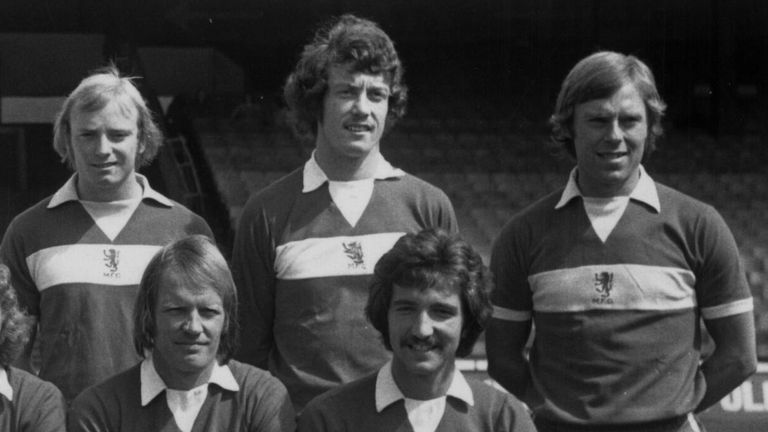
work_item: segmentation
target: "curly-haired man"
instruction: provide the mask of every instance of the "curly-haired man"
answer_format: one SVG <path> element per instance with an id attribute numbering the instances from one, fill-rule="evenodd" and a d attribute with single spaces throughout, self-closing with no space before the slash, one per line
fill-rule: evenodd
<path id="1" fill-rule="evenodd" d="M 407 95 L 402 66 L 391 40 L 375 23 L 346 14 L 322 27 L 305 50 L 284 88 L 295 132 L 314 141 L 315 151 L 305 165 L 250 198 L 241 216 L 233 252 L 233 268 L 242 308 L 241 317 L 244 339 L 238 359 L 270 370 L 285 383 L 297 409 L 327 389 L 358 378 L 379 368 L 390 355 L 376 340 L 375 332 L 362 315 L 368 283 L 376 261 L 401 235 L 434 226 L 457 231 L 456 217 L 447 196 L 440 190 L 390 165 L 380 153 L 380 138 L 404 113 Z"/>

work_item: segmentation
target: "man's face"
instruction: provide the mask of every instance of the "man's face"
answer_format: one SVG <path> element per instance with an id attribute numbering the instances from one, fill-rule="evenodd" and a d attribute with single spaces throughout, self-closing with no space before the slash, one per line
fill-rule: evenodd
<path id="1" fill-rule="evenodd" d="M 385 127 L 390 89 L 389 83 L 383 74 L 373 75 L 360 72 L 350 72 L 350 67 L 343 65 L 334 65 L 329 68 L 328 88 L 324 97 L 322 117 L 318 124 L 316 147 L 321 157 L 335 160 L 354 159 L 358 160 L 367 156 L 373 151 L 377 151 Z"/>
<path id="2" fill-rule="evenodd" d="M 643 100 L 634 85 L 628 83 L 609 98 L 593 100 L 577 105 L 574 112 L 574 141 L 578 170 L 578 183 L 583 195 L 590 197 L 610 197 L 630 194 L 637 183 L 639 176 L 639 168 L 643 155 L 648 134 L 647 110 Z"/>
<path id="3" fill-rule="evenodd" d="M 123 100 L 112 100 L 101 110 L 93 113 L 81 112 L 76 105 L 71 113 L 70 124 L 71 128 L 69 157 L 73 160 L 78 176 L 77 188 L 81 199 L 93 201 L 110 201 L 131 198 L 130 192 L 134 186 L 130 182 L 135 182 L 135 167 L 137 156 L 145 149 L 139 144 L 138 133 L 138 112 L 126 95 Z"/>
<path id="4" fill-rule="evenodd" d="M 154 346 L 152 354 L 153 361 L 159 373 L 169 387 L 176 389 L 188 389 L 206 382 L 216 361 L 222 334 L 226 319 L 222 299 L 212 287 L 200 286 L 189 287 L 184 279 L 171 272 L 162 277 L 156 305 L 155 316 L 156 325 Z"/>
<path id="5" fill-rule="evenodd" d="M 458 287 L 443 287 L 422 289 L 417 287 L 404 287 L 395 285 L 388 313 L 389 338 L 393 353 L 392 371 L 397 381 L 426 376 L 436 381 L 450 380 L 454 371 L 455 355 L 461 339 L 463 324 L 463 313 Z"/>

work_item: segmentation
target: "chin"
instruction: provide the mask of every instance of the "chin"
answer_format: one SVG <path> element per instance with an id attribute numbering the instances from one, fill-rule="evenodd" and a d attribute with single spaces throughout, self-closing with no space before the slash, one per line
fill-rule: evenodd
<path id="1" fill-rule="evenodd" d="M 441 368 L 442 364 L 434 361 L 425 361 L 423 362 L 413 362 L 407 365 L 406 367 L 409 372 L 414 375 L 429 375 L 435 373 Z"/>

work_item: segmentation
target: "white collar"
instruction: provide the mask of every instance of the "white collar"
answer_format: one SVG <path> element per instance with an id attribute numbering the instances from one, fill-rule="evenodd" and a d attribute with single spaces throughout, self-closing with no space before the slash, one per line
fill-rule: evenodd
<path id="1" fill-rule="evenodd" d="M 652 178 L 647 173 L 642 165 L 639 165 L 639 173 L 640 177 L 635 187 L 628 198 L 642 202 L 652 207 L 658 214 L 660 211 L 660 203 L 656 186 Z M 577 168 L 575 167 L 571 170 L 567 184 L 560 198 L 554 209 L 559 209 L 566 205 L 572 199 L 581 195 L 576 178 Z"/>
<path id="2" fill-rule="evenodd" d="M 0 394 L 10 401 L 13 401 L 13 390 L 10 384 L 8 377 L 7 370 L 4 368 L 0 368 Z"/>
<path id="3" fill-rule="evenodd" d="M 48 204 L 47 208 L 53 208 L 69 201 L 79 201 L 79 198 L 77 194 L 76 183 L 77 174 L 75 172 L 68 180 L 53 196 Z M 150 187 L 149 183 L 145 176 L 136 173 L 136 180 L 141 186 L 143 191 L 141 199 L 152 199 L 165 206 L 169 207 L 173 206 L 172 202 L 164 196 Z"/>
<path id="4" fill-rule="evenodd" d="M 377 375 L 375 390 L 375 402 L 377 412 L 380 412 L 388 406 L 402 399 L 406 399 L 397 385 L 391 372 L 392 362 L 391 360 L 381 368 Z M 463 375 L 458 368 L 454 368 L 454 375 L 446 396 L 451 396 L 463 401 L 470 406 L 474 406 L 474 400 L 472 390 Z"/>
<path id="5" fill-rule="evenodd" d="M 315 150 L 304 166 L 303 171 L 303 187 L 302 192 L 307 193 L 315 190 L 329 180 L 327 176 L 322 169 L 317 163 L 315 157 Z M 379 152 L 376 156 L 376 166 L 373 178 L 380 180 L 391 178 L 404 176 L 405 172 L 400 169 L 393 167 Z"/>
<path id="6" fill-rule="evenodd" d="M 157 372 L 152 360 L 151 355 L 142 361 L 140 368 L 140 377 L 141 405 L 145 406 L 151 402 L 154 398 L 168 388 Z M 234 392 L 238 392 L 240 388 L 229 367 L 220 365 L 216 362 L 214 366 L 210 377 L 208 383 L 217 385 L 223 389 Z"/>

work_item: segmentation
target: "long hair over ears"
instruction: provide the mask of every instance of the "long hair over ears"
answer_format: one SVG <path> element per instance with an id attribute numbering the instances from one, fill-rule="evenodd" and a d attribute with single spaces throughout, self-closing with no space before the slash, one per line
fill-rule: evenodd
<path id="1" fill-rule="evenodd" d="M 456 354 L 460 358 L 470 354 L 475 343 L 484 329 L 492 311 L 490 296 L 492 285 L 490 274 L 479 255 L 468 243 L 442 230 L 428 229 L 415 234 L 408 234 L 400 238 L 389 252 L 383 255 L 375 267 L 365 312 L 370 322 L 381 334 L 384 345 L 388 350 L 392 349 L 389 338 L 388 313 L 395 285 L 415 289 L 439 288 L 455 286 L 459 288 L 463 315 L 463 325 L 461 338 Z"/>
<path id="2" fill-rule="evenodd" d="M 648 135 L 643 158 L 644 162 L 655 151 L 657 139 L 663 134 L 662 121 L 666 106 L 659 94 L 653 74 L 649 67 L 635 56 L 601 50 L 579 61 L 571 70 L 563 82 L 557 100 L 554 112 L 549 121 L 552 128 L 551 139 L 553 143 L 572 157 L 576 157 L 574 142 L 574 115 L 576 106 L 592 100 L 609 98 L 627 84 L 633 84 L 643 100 L 646 107 L 648 123 Z"/>
<path id="3" fill-rule="evenodd" d="M 0 263 L 0 366 L 7 367 L 11 365 L 22 351 L 29 340 L 30 320 L 29 316 L 20 309 L 15 291 L 10 284 L 10 272 L 7 266 Z"/>
<path id="4" fill-rule="evenodd" d="M 374 75 L 383 74 L 390 86 L 390 92 L 387 118 L 385 124 L 385 133 L 405 114 L 407 99 L 407 87 L 403 79 L 404 69 L 391 39 L 375 22 L 347 14 L 323 24 L 316 32 L 312 41 L 305 46 L 302 54 L 294 69 L 287 79 L 284 88 L 284 98 L 288 108 L 288 119 L 297 137 L 303 140 L 310 140 L 316 138 L 318 121 L 322 120 L 323 110 L 323 101 L 328 88 L 328 76 L 331 66 L 336 65 L 350 66 L 351 72 L 360 72 Z"/>
<path id="5" fill-rule="evenodd" d="M 169 275 L 180 278 L 186 286 L 204 289 L 213 289 L 222 299 L 225 317 L 225 321 L 220 340 L 218 354 L 220 362 L 227 362 L 237 348 L 239 340 L 237 312 L 237 294 L 230 270 L 226 261 L 216 246 L 208 237 L 201 235 L 193 235 L 168 244 L 157 252 L 149 263 L 142 277 L 134 311 L 134 347 L 137 353 L 143 357 L 145 353 L 153 348 L 156 334 L 156 308 L 160 290 Z"/>
<path id="6" fill-rule="evenodd" d="M 92 72 L 89 76 L 82 80 L 72 93 L 67 97 L 55 119 L 53 143 L 54 149 L 71 169 L 75 170 L 71 147 L 71 121 L 72 115 L 75 110 L 82 113 L 95 113 L 101 110 L 114 100 L 118 103 L 122 114 L 128 116 L 134 109 L 138 114 L 138 142 L 140 151 L 137 155 L 136 166 L 139 168 L 148 165 L 156 156 L 163 142 L 163 135 L 149 108 L 134 83 L 135 77 L 127 77 L 121 76 L 119 71 L 115 65 L 111 64 Z"/>

